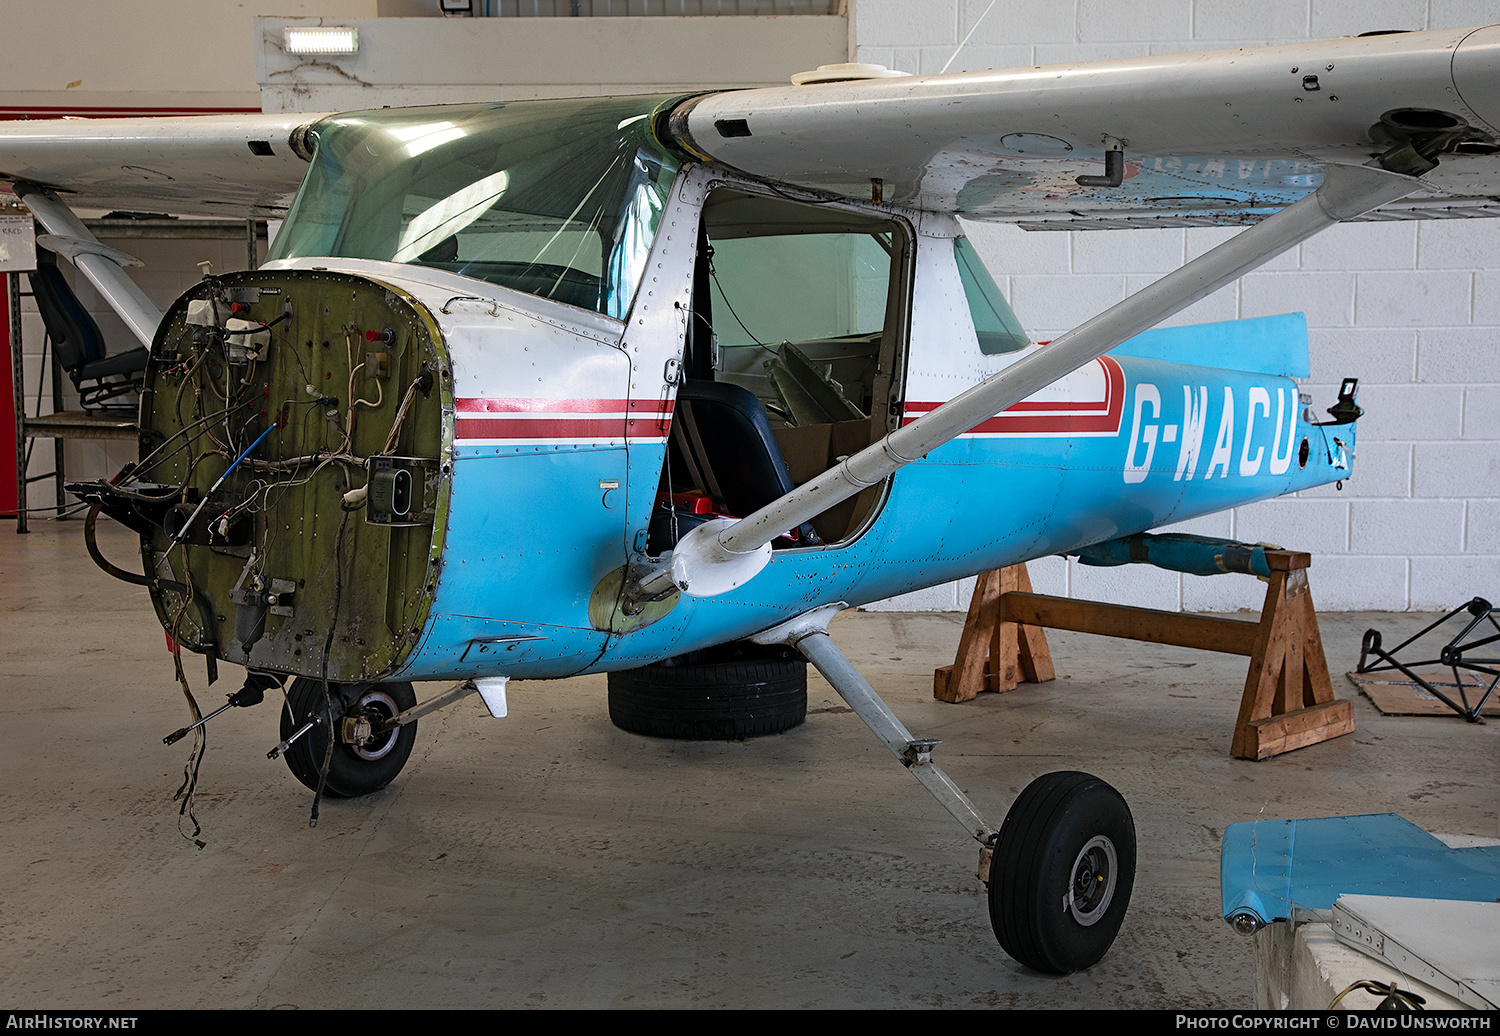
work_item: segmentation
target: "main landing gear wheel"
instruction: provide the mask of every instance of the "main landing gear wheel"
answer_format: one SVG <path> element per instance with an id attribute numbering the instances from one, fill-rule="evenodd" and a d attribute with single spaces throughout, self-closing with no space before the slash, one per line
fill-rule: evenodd
<path id="1" fill-rule="evenodd" d="M 330 759 L 324 795 L 351 799 L 382 789 L 398 775 L 410 756 L 416 736 L 416 722 L 372 736 L 356 730 L 352 735 L 345 718 L 364 718 L 374 721 L 392 717 L 417 704 L 411 683 L 359 684 L 328 684 L 334 726 L 338 736 Z M 308 788 L 317 790 L 327 745 L 327 718 L 321 680 L 298 678 L 291 683 L 281 715 L 280 732 L 284 741 L 315 714 L 322 720 L 288 747 L 284 756 L 291 773 Z"/>
<path id="2" fill-rule="evenodd" d="M 1107 783 L 1086 773 L 1067 771 L 1044 775 L 1030 784 L 1015 801 L 1006 817 L 992 859 L 988 896 L 992 926 L 1003 949 L 1019 963 L 1045 973 L 1068 974 L 1094 965 L 1108 950 L 1120 929 L 1132 893 L 1136 859 L 1136 841 L 1132 817 L 1123 797 Z"/>
<path id="3" fill-rule="evenodd" d="M 737 740 L 784 732 L 805 721 L 807 701 L 807 662 L 785 650 L 734 643 L 723 648 L 695 652 L 641 668 L 608 674 L 609 717 L 616 726 L 631 733 L 687 740 Z"/>

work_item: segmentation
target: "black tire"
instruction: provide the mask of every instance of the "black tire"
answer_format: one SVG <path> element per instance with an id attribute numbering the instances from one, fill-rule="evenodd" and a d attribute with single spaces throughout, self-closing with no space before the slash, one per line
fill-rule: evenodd
<path id="1" fill-rule="evenodd" d="M 807 664 L 805 659 L 780 649 L 760 649 L 752 645 L 733 645 L 708 652 L 696 652 L 641 668 L 608 674 L 609 718 L 618 728 L 641 735 L 688 740 L 737 740 L 784 732 L 805 722 L 807 703 Z"/>
<path id="2" fill-rule="evenodd" d="M 1002 948 L 1019 963 L 1044 973 L 1069 974 L 1091 966 L 1104 956 L 1120 930 L 1132 892 L 1136 861 L 1136 842 L 1133 821 L 1125 799 L 1107 783 L 1086 773 L 1067 771 L 1044 775 L 1030 784 L 1014 802 L 1003 824 L 992 861 L 988 897 L 992 926 Z"/>
<path id="3" fill-rule="evenodd" d="M 362 747 L 343 740 L 342 717 L 365 713 L 373 717 L 388 718 L 417 704 L 411 683 L 328 684 L 334 727 L 341 732 L 330 759 L 324 796 L 354 799 L 385 787 L 400 773 L 410 756 L 416 736 L 416 721 L 377 737 Z M 295 678 L 287 692 L 280 722 L 281 737 L 284 741 L 312 715 L 322 715 L 324 720 L 290 745 L 283 757 L 293 775 L 306 787 L 317 790 L 327 744 L 327 719 L 321 681 L 307 678 Z"/>

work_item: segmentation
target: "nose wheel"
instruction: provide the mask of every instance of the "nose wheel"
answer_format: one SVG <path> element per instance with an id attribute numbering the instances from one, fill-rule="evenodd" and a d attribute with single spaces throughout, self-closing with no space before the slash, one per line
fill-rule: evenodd
<path id="1" fill-rule="evenodd" d="M 351 799 L 371 793 L 388 785 L 399 773 L 411 755 L 416 733 L 416 721 L 391 730 L 375 732 L 372 726 L 416 705 L 415 693 L 411 683 L 363 684 L 329 684 L 326 704 L 320 680 L 299 678 L 291 683 L 281 715 L 281 737 L 286 741 L 311 718 L 316 725 L 288 745 L 283 756 L 292 774 L 309 789 L 317 790 L 326 752 L 330 718 L 335 732 L 335 742 L 329 763 L 324 795 Z"/>
<path id="2" fill-rule="evenodd" d="M 1011 806 L 996 843 L 989 881 L 989 908 L 993 929 L 1003 949 L 1018 962 L 1039 971 L 1065 975 L 1088 967 L 1101 959 L 1120 930 L 1132 893 L 1136 859 L 1136 841 L 1132 817 L 1123 797 L 1106 782 L 1083 772 L 1065 771 L 1044 775 L 1030 784 Z"/>

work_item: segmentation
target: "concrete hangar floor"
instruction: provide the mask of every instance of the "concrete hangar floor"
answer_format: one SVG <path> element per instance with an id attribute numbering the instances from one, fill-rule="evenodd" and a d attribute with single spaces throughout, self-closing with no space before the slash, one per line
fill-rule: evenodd
<path id="1" fill-rule="evenodd" d="M 421 721 L 413 759 L 391 787 L 361 800 L 325 802 L 318 827 L 307 826 L 311 794 L 265 752 L 278 740 L 276 704 L 229 712 L 212 722 L 195 805 L 205 848 L 181 836 L 172 794 L 181 781 L 187 742 L 164 748 L 162 739 L 187 713 L 145 592 L 108 578 L 87 559 L 79 522 L 34 522 L 28 536 L 0 530 L 0 826 L 0 1000 L 25 1008 L 644 1007 L 930 1007 L 1253 1008 L 1253 944 L 1219 920 L 1218 854 L 1223 827 L 1239 820 L 1395 811 L 1433 832 L 1495 835 L 1500 727 L 1447 719 L 1387 718 L 1357 698 L 1355 734 L 1256 764 L 1227 755 L 1246 664 L 1241 658 L 1051 632 L 1059 680 L 954 706 L 932 700 L 931 670 L 953 660 L 962 614 L 845 613 L 832 634 L 916 735 L 943 739 L 937 759 L 996 823 L 1027 782 L 1047 771 L 1084 768 L 1115 784 L 1132 805 L 1140 846 L 1136 889 L 1123 931 L 1101 964 L 1065 979 L 1028 972 L 1004 955 L 990 931 L 975 846 L 813 673 L 807 724 L 785 735 L 725 744 L 655 740 L 619 732 L 608 720 L 604 677 L 511 685 L 509 718 L 494 721 L 475 698 Z M 1416 631 L 1419 615 L 1324 614 L 1321 628 L 1340 696 L 1366 627 Z M 188 675 L 201 706 L 216 707 L 240 679 L 232 665 L 211 689 L 195 656 Z M 105 552 L 128 560 L 130 534 L 100 526 Z"/>

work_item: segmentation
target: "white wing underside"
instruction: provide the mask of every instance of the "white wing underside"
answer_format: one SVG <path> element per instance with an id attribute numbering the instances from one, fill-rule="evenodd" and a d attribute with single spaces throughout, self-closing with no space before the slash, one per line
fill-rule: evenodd
<path id="1" fill-rule="evenodd" d="M 306 173 L 309 164 L 292 149 L 291 134 L 323 116 L 274 114 L 154 118 L 41 120 L 0 123 L 0 180 L 33 183 L 54 188 L 70 207 L 170 213 L 182 215 L 281 217 Z"/>
<path id="2" fill-rule="evenodd" d="M 1370 128 L 1395 109 L 1421 109 L 1458 117 L 1472 128 L 1468 141 L 1422 177 L 1423 190 L 1366 216 L 1373 219 L 1500 216 L 1500 25 L 1117 61 L 725 92 L 698 97 L 671 119 L 677 142 L 704 157 L 769 180 L 856 198 L 871 198 L 875 180 L 885 202 L 1043 229 L 1249 224 L 1317 189 L 1327 164 L 1365 165 L 1390 145 L 1373 142 Z M 320 115 L 252 115 L 167 119 L 69 120 L 0 124 L 0 180 L 26 181 L 56 188 L 73 207 L 220 215 L 282 216 L 308 166 L 292 147 L 294 135 Z M 1077 176 L 1103 174 L 1105 140 L 1124 144 L 1124 181 L 1117 187 L 1080 187 Z"/>
<path id="3" fill-rule="evenodd" d="M 1384 35 L 1271 47 L 1007 70 L 752 90 L 708 95 L 675 123 L 699 152 L 756 176 L 868 199 L 877 178 L 885 201 L 1046 230 L 1251 223 L 1316 189 L 1326 163 L 1364 165 L 1388 146 L 1373 143 L 1369 130 L 1393 109 L 1414 108 L 1456 114 L 1491 142 L 1500 136 L 1500 26 Z M 1422 181 L 1427 189 L 1365 218 L 1424 218 L 1500 214 L 1500 158 L 1493 154 L 1447 154 Z M 1076 176 L 1102 174 L 1105 137 L 1124 143 L 1125 180 L 1118 188 L 1079 186 Z M 1478 140 L 1467 148 L 1494 151 Z"/>

